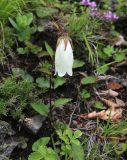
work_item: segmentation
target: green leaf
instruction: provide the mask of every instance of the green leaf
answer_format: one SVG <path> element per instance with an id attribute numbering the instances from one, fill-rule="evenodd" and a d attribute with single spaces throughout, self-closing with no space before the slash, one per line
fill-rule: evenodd
<path id="1" fill-rule="evenodd" d="M 47 116 L 49 112 L 49 110 L 48 106 L 42 103 L 36 102 L 34 103 L 31 104 L 31 105 L 33 109 L 39 113 L 44 116 Z"/>
<path id="2" fill-rule="evenodd" d="M 71 101 L 73 99 L 69 98 L 60 98 L 56 100 L 55 101 L 54 103 L 55 107 L 59 107 L 64 105 Z"/>
<path id="3" fill-rule="evenodd" d="M 27 25 L 30 25 L 32 23 L 33 19 L 33 13 L 29 13 L 25 16 L 27 16 Z"/>
<path id="4" fill-rule="evenodd" d="M 67 150 L 70 151 L 71 151 L 71 145 L 67 144 L 66 147 Z"/>
<path id="5" fill-rule="evenodd" d="M 21 76 L 25 81 L 33 82 L 34 80 L 32 76 L 26 72 Z"/>
<path id="6" fill-rule="evenodd" d="M 54 8 L 46 7 L 38 7 L 36 10 L 36 12 L 37 16 L 41 18 L 48 17 L 49 17 L 58 12 L 58 10 Z"/>
<path id="7" fill-rule="evenodd" d="M 127 144 L 125 143 L 118 143 L 120 144 L 116 144 L 118 145 L 114 147 L 114 149 L 117 155 L 120 155 L 124 153 L 127 149 Z"/>
<path id="8" fill-rule="evenodd" d="M 82 145 L 80 145 L 72 144 L 72 151 L 71 155 L 73 158 L 73 160 L 85 160 L 84 151 Z"/>
<path id="9" fill-rule="evenodd" d="M 42 50 L 42 48 L 36 45 L 31 43 L 32 42 L 27 42 L 25 43 L 28 49 L 32 51 L 31 52 L 35 53 L 36 54 L 41 52 Z"/>
<path id="10" fill-rule="evenodd" d="M 9 17 L 9 20 L 11 24 L 16 30 L 20 31 L 20 29 L 16 23 L 13 19 Z"/>
<path id="11" fill-rule="evenodd" d="M 55 131 L 57 132 L 57 134 L 61 140 L 65 142 L 65 144 L 70 144 L 69 140 L 66 134 L 66 132 L 62 133 L 62 131 L 60 130 Z M 62 144 L 62 146 L 63 146 L 63 145 Z"/>
<path id="12" fill-rule="evenodd" d="M 39 147 L 41 146 L 45 146 L 49 143 L 50 139 L 50 137 L 44 137 L 42 138 L 41 138 L 35 142 L 32 146 L 32 150 L 34 151 L 38 151 Z"/>
<path id="13" fill-rule="evenodd" d="M 84 66 L 85 62 L 84 64 L 84 61 L 80 60 L 74 60 L 73 68 L 78 68 Z"/>
<path id="14" fill-rule="evenodd" d="M 65 135 L 68 135 L 69 138 L 72 139 L 73 133 L 71 129 L 67 128 L 64 132 Z"/>
<path id="15" fill-rule="evenodd" d="M 32 76 L 22 69 L 18 68 L 14 68 L 12 69 L 13 75 L 15 75 L 17 77 L 21 77 L 22 79 L 26 81 L 33 82 L 33 80 L 34 80 Z"/>
<path id="16" fill-rule="evenodd" d="M 98 101 L 95 101 L 95 107 L 98 109 L 105 109 L 105 108 L 102 102 Z"/>
<path id="17" fill-rule="evenodd" d="M 90 92 L 86 91 L 88 90 L 83 89 L 81 93 L 81 97 L 84 99 L 87 99 L 91 97 Z"/>
<path id="18" fill-rule="evenodd" d="M 18 25 L 20 28 L 21 29 L 22 27 L 22 29 L 26 27 L 27 27 L 27 19 L 26 15 L 20 15 L 20 14 L 16 17 L 16 21 Z"/>
<path id="19" fill-rule="evenodd" d="M 98 68 L 97 69 L 97 73 L 102 74 L 104 74 L 109 68 L 109 66 L 107 65 L 103 65 L 105 66 L 102 66 Z"/>
<path id="20" fill-rule="evenodd" d="M 45 158 L 45 160 L 57 160 L 58 159 L 57 154 L 53 149 L 49 147 L 48 149 L 47 147 L 47 154 Z"/>
<path id="21" fill-rule="evenodd" d="M 95 76 L 90 76 L 83 78 L 81 81 L 81 83 L 85 85 L 90 84 L 91 84 L 95 83 L 97 79 L 96 78 Z"/>
<path id="22" fill-rule="evenodd" d="M 63 85 L 66 81 L 62 78 L 60 77 L 58 77 L 54 79 L 54 89 L 58 88 L 58 87 Z"/>
<path id="23" fill-rule="evenodd" d="M 26 52 L 26 50 L 25 49 L 20 47 L 21 48 L 17 48 L 17 52 L 20 54 L 25 54 Z"/>
<path id="24" fill-rule="evenodd" d="M 125 58 L 125 54 L 119 53 L 114 56 L 114 60 L 117 62 L 121 62 L 121 61 L 125 60 L 126 56 Z"/>
<path id="25" fill-rule="evenodd" d="M 76 144 L 74 145 L 80 146 L 80 141 L 77 139 L 71 139 L 71 143 Z"/>
<path id="26" fill-rule="evenodd" d="M 28 160 L 41 160 L 43 157 L 44 156 L 40 153 L 38 152 L 34 152 L 29 155 Z"/>
<path id="27" fill-rule="evenodd" d="M 50 84 L 49 80 L 43 77 L 40 77 L 36 79 L 36 83 L 38 84 L 38 87 L 43 88 L 45 89 L 50 88 Z"/>
<path id="28" fill-rule="evenodd" d="M 43 156 L 45 160 L 45 157 L 48 157 L 46 156 L 47 154 L 47 146 L 43 146 L 43 145 L 39 147 L 38 152 L 40 152 Z"/>
<path id="29" fill-rule="evenodd" d="M 49 54 L 51 58 L 53 58 L 54 52 L 47 42 L 45 42 L 45 46 L 47 51 Z"/>
<path id="30" fill-rule="evenodd" d="M 38 26 L 37 28 L 39 32 L 40 32 L 44 31 L 44 27 L 42 26 Z"/>
<path id="31" fill-rule="evenodd" d="M 109 44 L 107 47 L 103 49 L 104 52 L 107 56 L 111 56 L 113 54 L 114 50 L 113 46 L 109 46 Z"/>
<path id="32" fill-rule="evenodd" d="M 76 139 L 82 136 L 82 132 L 79 130 L 78 130 L 74 132 L 74 134 L 73 138 Z"/>

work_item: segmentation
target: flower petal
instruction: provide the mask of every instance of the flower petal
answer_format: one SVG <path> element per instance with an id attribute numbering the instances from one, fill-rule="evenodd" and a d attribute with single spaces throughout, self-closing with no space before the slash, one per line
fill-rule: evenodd
<path id="1" fill-rule="evenodd" d="M 59 43 L 56 50 L 55 61 L 55 72 L 58 73 L 59 76 L 61 77 L 65 75 L 67 72 L 71 77 L 72 75 L 73 59 L 73 51 L 69 40 L 68 39 L 67 46 L 65 46 L 64 39 L 61 39 L 59 42 Z"/>

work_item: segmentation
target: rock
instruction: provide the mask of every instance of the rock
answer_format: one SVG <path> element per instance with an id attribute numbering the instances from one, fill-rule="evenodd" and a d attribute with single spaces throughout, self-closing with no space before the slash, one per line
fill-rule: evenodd
<path id="1" fill-rule="evenodd" d="M 24 122 L 24 126 L 26 130 L 30 133 L 36 135 L 34 134 L 38 134 L 37 133 L 42 126 L 42 124 L 45 119 L 46 118 L 40 115 L 35 115 L 37 116 L 34 116 L 30 118 L 25 118 Z"/>
<path id="2" fill-rule="evenodd" d="M 120 36 L 116 39 L 115 44 L 116 46 L 127 45 L 127 43 L 122 35 L 118 35 Z"/>
<path id="3" fill-rule="evenodd" d="M 8 135 L 14 135 L 15 133 L 11 127 L 12 126 L 8 123 L 4 121 L 1 121 L 0 119 L 0 142 L 2 142 L 3 141 L 5 136 Z"/>
<path id="4" fill-rule="evenodd" d="M 127 87 L 127 79 L 123 79 L 121 83 L 124 87 Z"/>
<path id="5" fill-rule="evenodd" d="M 15 148 L 18 144 L 18 142 L 13 142 L 13 140 L 10 144 L 10 141 L 8 142 L 5 141 L 4 144 L 0 145 L 0 160 L 5 160 L 10 157 L 11 154 Z"/>
<path id="6" fill-rule="evenodd" d="M 9 160 L 10 157 L 13 151 L 17 146 L 23 144 L 21 143 L 25 143 L 24 142 L 22 137 L 17 138 L 15 137 L 13 138 L 14 137 L 5 139 L 3 143 L 1 144 L 0 145 L 0 160 Z"/>

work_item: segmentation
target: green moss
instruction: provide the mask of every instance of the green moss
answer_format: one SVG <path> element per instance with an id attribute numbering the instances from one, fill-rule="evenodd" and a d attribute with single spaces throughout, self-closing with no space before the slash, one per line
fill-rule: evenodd
<path id="1" fill-rule="evenodd" d="M 6 78 L 0 85 L 1 85 L 0 90 L 0 114 L 2 115 L 8 113 L 10 113 L 14 118 L 19 117 L 22 115 L 22 111 L 26 105 L 29 100 L 31 91 L 32 91 L 32 83 L 31 83 L 27 81 L 19 81 L 17 82 L 15 78 Z"/>

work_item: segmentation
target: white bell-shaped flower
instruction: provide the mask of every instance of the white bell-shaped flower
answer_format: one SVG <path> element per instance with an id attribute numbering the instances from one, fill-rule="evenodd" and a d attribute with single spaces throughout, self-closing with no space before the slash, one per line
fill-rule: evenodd
<path id="1" fill-rule="evenodd" d="M 67 36 L 65 37 L 61 37 L 58 39 L 56 51 L 55 56 L 55 74 L 59 73 L 58 74 L 58 76 L 63 77 L 66 73 L 71 76 L 72 76 L 73 72 L 72 74 L 73 60 L 73 52 L 72 48 L 71 43 L 68 37 Z"/>

